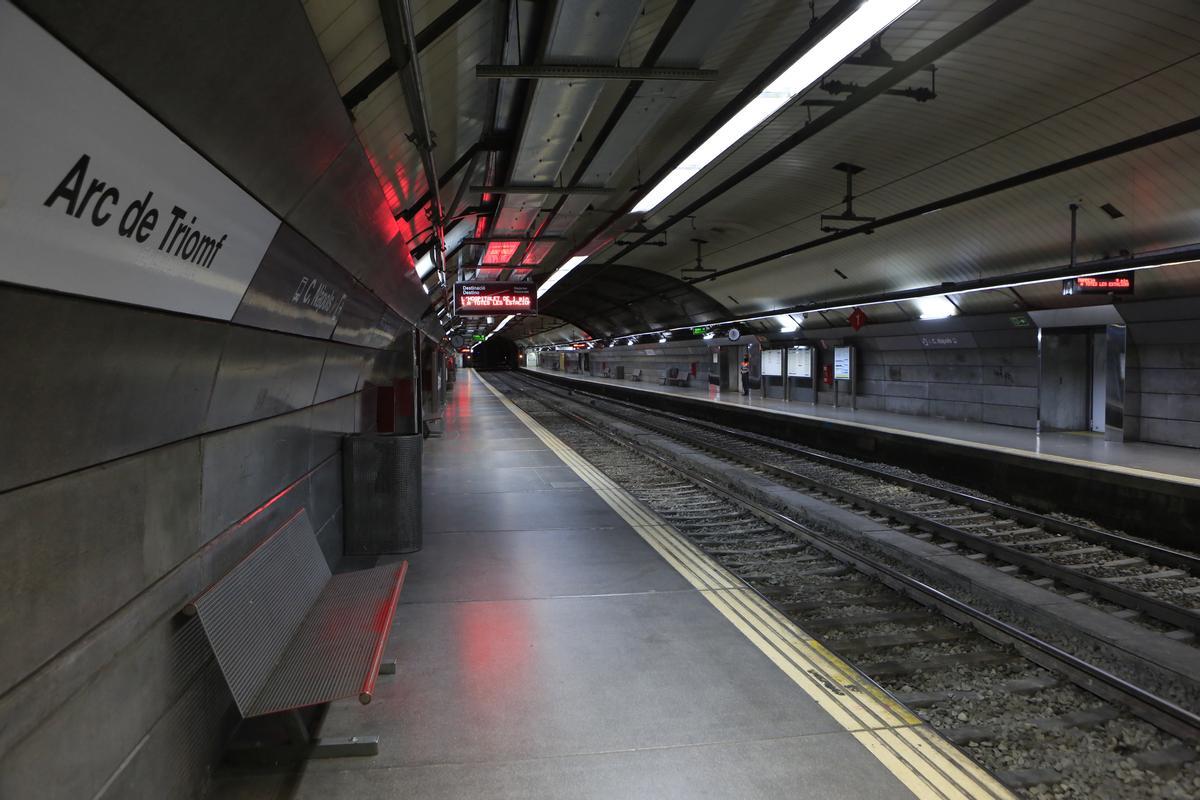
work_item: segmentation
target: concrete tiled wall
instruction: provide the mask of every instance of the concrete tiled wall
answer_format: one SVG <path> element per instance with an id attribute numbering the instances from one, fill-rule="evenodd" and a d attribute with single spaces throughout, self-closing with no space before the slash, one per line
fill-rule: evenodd
<path id="1" fill-rule="evenodd" d="M 369 376 L 381 380 L 407 373 L 408 337 L 402 337 L 395 350 L 377 350 L 12 287 L 0 287 L 0 362 L 10 367 L 10 379 L 0 383 L 0 437 L 11 455 L 0 474 L 0 653 L 0 798 L 199 797 L 235 715 L 201 630 L 178 615 L 181 608 L 300 507 L 306 507 L 331 562 L 342 555 L 340 443 L 344 434 L 364 428 L 362 388 Z M 188 359 L 194 354 L 210 354 L 201 365 Z"/>
<path id="2" fill-rule="evenodd" d="M 859 354 L 858 407 L 908 414 L 1027 427 L 1035 427 L 1037 418 L 1037 352 L 1035 348 L 976 348 L 925 350 L 876 350 L 863 347 Z M 821 391 L 821 399 L 832 403 L 832 391 Z"/>

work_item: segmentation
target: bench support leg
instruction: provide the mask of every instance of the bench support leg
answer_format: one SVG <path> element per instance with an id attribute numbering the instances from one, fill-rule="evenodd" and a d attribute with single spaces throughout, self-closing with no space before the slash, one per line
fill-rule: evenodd
<path id="1" fill-rule="evenodd" d="M 379 751 L 379 736 L 328 737 L 314 738 L 311 734 L 308 725 L 296 709 L 280 715 L 290 741 L 286 744 L 241 744 L 231 747 L 226 754 L 229 761 L 238 765 L 263 766 L 300 762 L 306 759 L 369 756 L 377 755 Z"/>
<path id="2" fill-rule="evenodd" d="M 396 674 L 397 664 L 395 660 L 386 660 L 380 663 L 379 674 L 382 675 L 392 675 Z"/>

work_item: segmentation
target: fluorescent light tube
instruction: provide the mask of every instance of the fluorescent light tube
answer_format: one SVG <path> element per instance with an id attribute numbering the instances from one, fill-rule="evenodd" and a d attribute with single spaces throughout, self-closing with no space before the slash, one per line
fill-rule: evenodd
<path id="1" fill-rule="evenodd" d="M 432 254 L 433 250 L 431 249 L 416 262 L 415 267 L 418 276 L 422 281 L 431 273 L 434 268 L 434 263 Z"/>
<path id="2" fill-rule="evenodd" d="M 801 327 L 799 323 L 797 323 L 791 315 L 784 314 L 778 315 L 773 319 L 780 325 L 780 331 L 784 333 L 788 333 L 796 331 Z"/>
<path id="3" fill-rule="evenodd" d="M 537 296 L 539 299 L 576 267 L 587 259 L 587 256 L 574 256 L 570 258 L 552 274 L 549 278 L 538 287 Z"/>
<path id="4" fill-rule="evenodd" d="M 917 4 L 920 0 L 867 0 L 832 31 L 810 48 L 803 55 L 687 157 L 634 206 L 633 211 L 639 213 L 651 211 L 737 142 L 881 31 Z"/>

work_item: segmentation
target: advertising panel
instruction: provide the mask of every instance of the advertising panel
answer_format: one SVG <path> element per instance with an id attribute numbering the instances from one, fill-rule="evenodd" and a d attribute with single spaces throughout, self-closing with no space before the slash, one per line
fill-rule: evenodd
<path id="1" fill-rule="evenodd" d="M 851 380 L 851 346 L 834 347 L 834 363 L 833 376 L 835 380 Z"/>
<path id="2" fill-rule="evenodd" d="M 458 282 L 454 287 L 455 313 L 461 316 L 504 315 L 529 315 L 537 313 L 536 300 L 536 286 L 528 283 L 475 282 Z"/>

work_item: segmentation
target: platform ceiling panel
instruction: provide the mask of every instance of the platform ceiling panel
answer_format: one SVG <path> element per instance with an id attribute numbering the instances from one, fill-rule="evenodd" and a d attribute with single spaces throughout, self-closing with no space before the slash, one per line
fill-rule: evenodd
<path id="1" fill-rule="evenodd" d="M 1192 57 L 1200 46 L 1200 10 L 1192 3 L 1129 4 L 1112 2 L 1032 3 L 937 61 L 937 98 L 924 104 L 902 97 L 877 97 L 671 228 L 667 246 L 621 254 L 621 262 L 676 274 L 696 258 L 691 236 L 708 239 L 704 265 L 723 268 L 822 236 L 818 215 L 839 212 L 846 185 L 831 165 L 844 160 L 867 168 L 855 181 L 856 213 L 882 217 L 1189 118 L 1197 103 L 1200 63 Z M 1192 242 L 1190 210 L 1198 205 L 1193 175 L 1164 165 L 1196 162 L 1194 139 L 1180 139 L 1142 153 L 1034 184 L 1032 193 L 1011 192 L 974 205 L 976 217 L 948 223 L 944 213 L 910 223 L 915 250 L 882 232 L 755 268 L 738 279 L 698 285 L 718 299 L 741 308 L 776 306 L 780 287 L 812 282 L 814 292 L 848 294 L 903 288 L 1058 263 L 1066 248 L 1067 202 L 1084 200 L 1081 239 L 1094 255 Z M 647 219 L 651 227 L 804 126 L 810 112 L 796 103 L 730 152 L 706 174 Z M 987 4 L 925 1 L 891 27 L 882 43 L 895 58 L 905 58 L 952 30 Z M 832 73 L 839 80 L 863 84 L 884 70 L 845 65 Z M 855 267 L 849 281 L 824 277 L 847 263 Z M 1127 216 L 1113 221 L 1097 209 L 1110 202 Z M 928 86 L 928 73 L 919 73 L 897 86 Z M 621 252 L 614 246 L 592 259 L 601 262 Z M 831 99 L 835 96 L 814 89 L 804 97 Z M 877 266 L 881 251 L 900 256 Z M 1039 213 L 1030 213 L 1030 193 Z"/>

